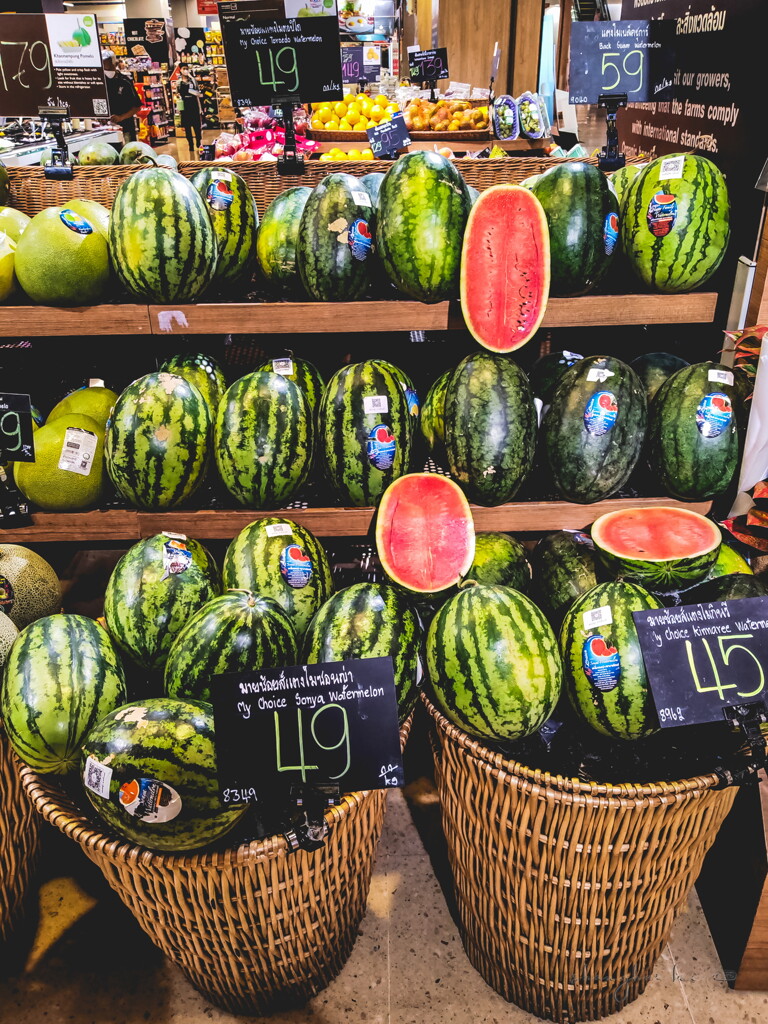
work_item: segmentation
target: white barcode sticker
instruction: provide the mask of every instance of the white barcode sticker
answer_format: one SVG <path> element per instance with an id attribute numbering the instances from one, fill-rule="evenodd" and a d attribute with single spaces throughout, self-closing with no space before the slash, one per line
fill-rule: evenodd
<path id="1" fill-rule="evenodd" d="M 685 157 L 682 155 L 673 157 L 662 159 L 659 176 L 659 181 L 678 179 L 682 177 Z"/>
<path id="2" fill-rule="evenodd" d="M 710 369 L 708 372 L 708 381 L 710 382 L 724 384 L 728 386 L 733 386 L 734 382 L 734 376 L 731 371 L 725 370 Z"/>
<path id="3" fill-rule="evenodd" d="M 105 799 L 109 799 L 110 793 L 110 785 L 113 772 L 110 767 L 99 762 L 90 755 L 86 760 L 83 776 L 84 785 L 93 792 Z"/>
<path id="4" fill-rule="evenodd" d="M 294 369 L 293 359 L 289 357 L 285 357 L 272 360 L 272 368 L 274 373 L 285 376 L 289 376 L 293 375 Z"/>
<path id="5" fill-rule="evenodd" d="M 564 350 L 562 354 L 566 359 L 580 360 L 584 358 L 582 354 L 577 353 L 566 350 Z"/>
<path id="6" fill-rule="evenodd" d="M 353 190 L 351 194 L 355 202 L 362 206 L 372 207 L 372 205 L 370 196 L 366 190 Z"/>
<path id="7" fill-rule="evenodd" d="M 543 408 L 543 402 L 539 397 L 534 397 L 533 401 L 537 412 L 538 424 L 540 427 L 542 418 Z"/>
<path id="8" fill-rule="evenodd" d="M 90 378 L 88 382 L 88 387 L 105 387 L 105 383 L 103 379 L 97 378 Z"/>
<path id="9" fill-rule="evenodd" d="M 365 396 L 363 399 L 363 405 L 365 414 L 373 414 L 388 413 L 388 399 L 386 395 L 379 395 L 377 396 Z"/>
<path id="10" fill-rule="evenodd" d="M 97 434 L 80 428 L 68 427 L 66 431 L 58 465 L 59 470 L 74 472 L 86 476 L 90 474 L 97 445 Z"/>
<path id="11" fill-rule="evenodd" d="M 173 533 L 169 531 L 163 531 L 164 536 L 172 539 L 186 542 L 187 536 L 183 534 L 177 533 Z"/>
<path id="12" fill-rule="evenodd" d="M 614 375 L 614 372 L 605 368 L 597 367 L 593 367 L 588 371 L 587 380 L 591 382 L 598 382 L 602 383 L 604 382 Z"/>
<path id="13" fill-rule="evenodd" d="M 292 536 L 292 527 L 287 523 L 276 523 L 267 525 L 265 529 L 267 536 L 271 538 L 282 536 Z"/>
<path id="14" fill-rule="evenodd" d="M 588 630 L 603 626 L 612 624 L 612 615 L 610 606 L 602 606 L 583 613 L 584 630 Z"/>

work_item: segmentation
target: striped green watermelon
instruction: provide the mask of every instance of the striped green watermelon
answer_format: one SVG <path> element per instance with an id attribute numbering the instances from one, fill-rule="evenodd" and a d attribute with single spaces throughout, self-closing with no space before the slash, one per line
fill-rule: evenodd
<path id="1" fill-rule="evenodd" d="M 689 365 L 686 360 L 673 354 L 664 352 L 652 352 L 636 357 L 630 364 L 645 387 L 647 400 L 649 407 L 652 400 L 664 382 L 678 370 Z"/>
<path id="2" fill-rule="evenodd" d="M 453 370 L 447 370 L 433 383 L 428 392 L 420 411 L 420 425 L 422 434 L 427 444 L 430 454 L 439 463 L 444 462 L 446 458 L 444 442 L 444 416 L 445 396 L 448 386 L 453 374 Z"/>
<path id="3" fill-rule="evenodd" d="M 444 412 L 444 429 L 448 466 L 452 476 L 471 500 L 486 506 L 500 505 L 511 500 L 532 468 L 536 438 L 537 416 L 527 377 L 520 367 L 504 355 L 478 351 L 465 358 L 456 369 L 446 390 Z"/>
<path id="4" fill-rule="evenodd" d="M 415 299 L 428 303 L 435 303 L 455 296 L 458 292 L 462 239 L 470 208 L 470 200 L 461 175 L 451 161 L 434 152 L 420 151 L 401 156 L 390 168 L 381 187 L 376 225 L 376 248 L 387 276 L 398 289 Z"/>
<path id="5" fill-rule="evenodd" d="M 106 631 L 92 619 L 75 614 L 57 614 L 39 619 L 22 630 L 15 642 L 5 666 L 0 706 L 5 730 L 16 754 L 36 772 L 64 775 L 76 769 L 81 747 L 90 729 L 107 714 L 127 699 L 122 665 Z"/>
<path id="6" fill-rule="evenodd" d="M 710 579 L 726 575 L 736 574 L 753 575 L 753 571 L 746 559 L 740 554 L 723 539 L 717 559 L 713 567 L 709 577 Z"/>
<path id="7" fill-rule="evenodd" d="M 405 394 L 407 402 L 411 426 L 414 431 L 416 429 L 420 412 L 420 401 L 413 380 L 404 370 L 388 361 L 380 359 L 375 359 L 374 361 L 389 371 L 399 382 Z"/>
<path id="8" fill-rule="evenodd" d="M 230 282 L 243 278 L 253 267 L 258 219 L 256 204 L 245 180 L 231 169 L 218 166 L 205 168 L 196 172 L 190 179 L 191 184 L 195 187 L 206 204 L 216 238 L 218 256 L 215 272 L 215 281 Z"/>
<path id="9" fill-rule="evenodd" d="M 300 186 L 287 189 L 276 197 L 267 209 L 259 226 L 256 243 L 256 258 L 259 269 L 266 282 L 276 290 L 297 290 L 301 288 L 297 259 L 297 249 L 301 216 L 312 189 L 306 186 Z"/>
<path id="10" fill-rule="evenodd" d="M 150 849 L 164 851 L 191 851 L 207 846 L 230 831 L 246 812 L 248 804 L 224 804 L 219 795 L 213 715 L 211 706 L 202 702 L 153 697 L 145 701 L 125 705 L 103 718 L 89 734 L 83 746 L 81 768 L 85 791 L 94 808 L 107 826 L 133 842 Z"/>
<path id="11" fill-rule="evenodd" d="M 324 386 L 324 381 L 319 371 L 311 362 L 295 357 L 290 351 L 288 355 L 265 361 L 255 368 L 258 370 L 264 370 L 280 374 L 298 385 L 306 396 L 313 416 L 319 404 Z"/>
<path id="12" fill-rule="evenodd" d="M 688 154 L 676 154 L 659 158 L 646 165 L 630 184 L 623 201 L 621 235 L 623 250 L 631 267 L 644 284 L 662 292 L 687 292 L 705 283 L 719 266 L 727 249 L 730 233 L 728 191 L 722 174 L 712 162 L 703 156 Z"/>
<path id="13" fill-rule="evenodd" d="M 208 404 L 212 421 L 215 416 L 218 405 L 226 390 L 226 381 L 222 370 L 217 361 L 208 355 L 201 353 L 193 354 L 177 354 L 165 360 L 160 367 L 160 371 L 182 377 L 198 389 Z"/>
<path id="14" fill-rule="evenodd" d="M 378 206 L 378 202 L 380 190 L 386 174 L 379 172 L 372 172 L 361 177 L 360 181 L 368 193 L 371 199 L 375 210 Z"/>
<path id="15" fill-rule="evenodd" d="M 312 415 L 307 397 L 297 384 L 281 375 L 267 371 L 257 371 L 243 377 L 229 388 L 219 407 L 214 429 L 214 447 L 217 466 L 221 477 L 230 494 L 243 506 L 259 509 L 279 507 L 287 502 L 305 482 L 312 462 L 314 429 Z"/>
<path id="16" fill-rule="evenodd" d="M 108 631 L 118 648 L 144 670 L 159 670 L 165 663 L 173 640 L 192 615 L 219 592 L 218 571 L 211 555 L 200 543 L 182 535 L 160 534 L 136 543 L 118 562 L 108 582 L 105 595 L 104 615 Z"/>
<path id="17" fill-rule="evenodd" d="M 642 168 L 639 164 L 626 164 L 622 168 L 612 173 L 609 178 L 609 183 L 615 194 L 619 203 L 620 210 L 630 185 Z"/>
<path id="18" fill-rule="evenodd" d="M 181 303 L 193 301 L 200 296 L 213 278 L 217 263 L 217 241 L 205 202 L 188 179 L 169 169 L 152 167 L 135 172 L 118 187 L 113 204 L 109 227 L 109 249 L 111 261 L 122 284 L 133 296 L 158 303 Z"/>
<path id="19" fill-rule="evenodd" d="M 400 384 L 390 371 L 374 360 L 344 366 L 333 375 L 323 394 L 318 413 L 319 453 L 323 472 L 340 497 L 354 506 L 375 505 L 390 482 L 408 471 L 411 451 L 411 432 L 407 400 Z"/>
<path id="20" fill-rule="evenodd" d="M 151 512 L 175 508 L 191 497 L 204 480 L 208 462 L 211 430 L 211 413 L 207 403 L 198 389 L 181 377 L 164 372 L 157 372 L 141 377 L 126 388 L 118 399 L 107 427 L 105 443 L 105 458 L 108 475 L 118 491 L 134 506 Z"/>
<path id="21" fill-rule="evenodd" d="M 546 460 L 557 491 L 565 500 L 587 504 L 606 498 L 624 486 L 639 459 L 645 434 L 647 411 L 645 391 L 634 371 L 620 360 L 605 356 L 593 356 L 578 361 L 563 374 L 542 420 L 541 435 Z"/>
<path id="22" fill-rule="evenodd" d="M 529 374 L 530 385 L 534 396 L 540 399 L 544 405 L 548 405 L 558 384 L 567 370 L 577 362 L 585 357 L 581 354 L 565 350 L 550 352 L 542 356 L 534 363 Z"/>
<path id="23" fill-rule="evenodd" d="M 419 658 L 420 630 L 416 614 L 406 598 L 393 586 L 377 583 L 359 583 L 338 592 L 325 603 L 314 617 L 304 638 L 302 661 L 307 664 L 313 664 L 365 658 L 392 657 L 400 722 L 407 717 L 416 701 Z"/>
<path id="24" fill-rule="evenodd" d="M 432 620 L 426 640 L 427 671 L 438 707 L 449 720 L 471 735 L 486 740 L 501 742 L 522 738 L 536 731 L 550 716 L 559 698 L 562 681 L 562 666 L 554 633 L 543 614 L 531 600 L 518 591 L 505 587 L 471 583 L 446 602 Z"/>
<path id="25" fill-rule="evenodd" d="M 729 367 L 709 362 L 702 362 L 680 369 L 666 380 L 657 393 L 652 407 L 648 435 L 648 455 L 650 466 L 665 493 L 682 500 L 693 501 L 709 499 L 727 490 L 738 468 L 740 452 L 737 409 L 741 400 Z"/>
<path id="26" fill-rule="evenodd" d="M 753 575 L 749 575 L 742 573 L 733 573 L 710 578 L 698 585 L 684 592 L 683 603 L 688 604 L 736 600 L 747 598 L 768 596 L 768 587 L 764 582 Z"/>
<path id="27" fill-rule="evenodd" d="M 291 618 L 298 638 L 302 638 L 314 614 L 333 593 L 333 585 L 328 558 L 322 545 L 310 531 L 289 519 L 271 516 L 252 522 L 235 537 L 228 547 L 223 564 L 223 587 L 246 590 L 275 599 Z"/>
<path id="28" fill-rule="evenodd" d="M 566 612 L 578 598 L 593 588 L 597 583 L 597 558 L 592 540 L 588 534 L 578 531 L 563 530 L 546 534 L 538 543 L 531 556 L 535 599 L 555 628 L 559 627 Z"/>
<path id="29" fill-rule="evenodd" d="M 560 633 L 560 643 L 569 698 L 581 718 L 598 732 L 623 740 L 636 740 L 650 735 L 660 729 L 647 677 L 640 644 L 632 612 L 662 608 L 662 603 L 641 587 L 628 582 L 619 581 L 599 584 L 577 600 L 566 614 Z M 592 626 L 596 612 L 604 624 Z"/>
<path id="30" fill-rule="evenodd" d="M 165 666 L 164 681 L 166 696 L 210 702 L 214 687 L 212 681 L 215 676 L 230 672 L 241 672 L 297 663 L 297 638 L 291 619 L 274 599 L 245 590 L 229 590 L 210 601 L 191 617 L 174 640 Z"/>
<path id="31" fill-rule="evenodd" d="M 531 587 L 531 568 L 526 556 L 526 550 L 522 543 L 510 534 L 498 532 L 480 532 L 475 535 L 475 553 L 471 567 L 465 575 L 465 579 L 493 585 L 509 587 L 527 593 Z"/>
<path id="32" fill-rule="evenodd" d="M 373 206 L 369 195 L 358 179 L 346 173 L 332 173 L 320 182 L 307 200 L 301 216 L 297 248 L 297 261 L 302 284 L 311 298 L 326 301 L 350 301 L 364 297 L 370 285 L 369 259 L 373 242 L 370 223 L 373 217 Z"/>

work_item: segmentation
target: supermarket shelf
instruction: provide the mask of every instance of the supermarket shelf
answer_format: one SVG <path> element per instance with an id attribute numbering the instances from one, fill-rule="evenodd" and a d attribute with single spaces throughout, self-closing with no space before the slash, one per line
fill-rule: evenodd
<path id="1" fill-rule="evenodd" d="M 127 303 L 79 307 L 67 307 L 0 305 L 0 337 L 27 337 L 54 336 L 67 337 L 113 335 L 145 335 L 151 333 L 151 325 L 147 306 Z"/>
<path id="2" fill-rule="evenodd" d="M 154 535 L 167 529 L 201 540 L 230 539 L 253 521 L 277 514 L 284 515 L 322 537 L 367 536 L 375 513 L 373 508 L 308 508 L 273 511 L 231 510 L 178 511 L 157 513 L 122 510 L 62 514 L 42 513 L 34 515 L 32 526 L 10 530 L 0 530 L 0 541 L 21 543 L 67 541 L 132 541 Z M 475 528 L 483 531 L 534 532 L 550 530 L 584 528 L 604 513 L 628 507 L 647 507 L 661 504 L 671 507 L 684 507 L 705 515 L 711 510 L 711 502 L 685 503 L 664 497 L 609 499 L 589 506 L 557 501 L 512 503 L 492 508 L 472 506 Z"/>

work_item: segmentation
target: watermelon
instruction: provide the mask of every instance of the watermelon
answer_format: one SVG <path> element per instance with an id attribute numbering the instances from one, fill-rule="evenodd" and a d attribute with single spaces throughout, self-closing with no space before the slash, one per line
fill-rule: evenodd
<path id="1" fill-rule="evenodd" d="M 346 365 L 334 374 L 323 393 L 318 412 L 319 452 L 324 473 L 342 500 L 356 506 L 375 505 L 387 486 L 395 479 L 409 470 L 411 443 L 410 420 L 406 396 L 396 377 L 376 360 Z"/>
<path id="2" fill-rule="evenodd" d="M 376 249 L 387 276 L 398 289 L 413 298 L 428 303 L 434 303 L 456 296 L 459 286 L 462 239 L 470 208 L 470 201 L 460 173 L 450 160 L 434 152 L 418 151 L 401 156 L 390 168 L 381 187 L 376 225 Z"/>
<path id="3" fill-rule="evenodd" d="M 35 771 L 45 774 L 65 775 L 76 769 L 81 747 L 90 729 L 102 718 L 127 699 L 123 668 L 107 633 L 93 620 L 82 615 L 56 614 L 39 619 L 23 629 L 14 643 L 5 666 L 0 705 L 5 730 L 16 754 Z"/>
<path id="4" fill-rule="evenodd" d="M 563 530 L 546 534 L 537 544 L 531 557 L 534 586 L 534 597 L 555 628 L 559 628 L 565 614 L 575 601 L 597 584 L 597 558 L 592 541 L 588 534 L 578 531 Z"/>
<path id="5" fill-rule="evenodd" d="M 451 722 L 471 735 L 484 740 L 503 742 L 518 739 L 533 733 L 550 717 L 559 698 L 562 681 L 562 666 L 554 634 L 542 612 L 528 597 L 511 588 L 471 582 L 447 601 L 432 620 L 426 640 L 427 671 L 438 707 Z"/>
<path id="6" fill-rule="evenodd" d="M 401 722 L 408 716 L 416 700 L 419 659 L 420 631 L 417 615 L 404 595 L 390 585 L 379 583 L 358 583 L 336 593 L 324 604 L 313 618 L 305 637 L 301 656 L 303 663 L 312 664 L 376 657 L 392 657 L 399 716 Z"/>
<path id="7" fill-rule="evenodd" d="M 297 260 L 300 278 L 310 298 L 326 301 L 352 301 L 364 297 L 370 284 L 369 259 L 374 244 L 370 224 L 374 213 L 370 197 L 357 178 L 345 173 L 332 173 L 319 183 L 307 200 L 301 216 L 297 247 Z"/>
<path id="8" fill-rule="evenodd" d="M 474 206 L 481 193 L 478 189 L 471 185 L 465 182 L 465 185 L 470 202 L 470 207 Z"/>
<path id="9" fill-rule="evenodd" d="M 640 644 L 632 612 L 662 608 L 662 603 L 641 587 L 631 583 L 619 581 L 600 584 L 578 599 L 566 614 L 559 634 L 568 695 L 576 711 L 585 722 L 600 733 L 620 740 L 637 740 L 658 732 L 659 726 L 645 668 Z M 603 624 L 592 627 L 590 617 L 602 609 Z"/>
<path id="10" fill-rule="evenodd" d="M 248 590 L 275 600 L 291 618 L 297 637 L 302 638 L 313 615 L 332 594 L 333 586 L 328 558 L 322 545 L 310 531 L 289 519 L 274 517 L 266 517 L 250 524 L 235 537 L 228 547 L 223 564 L 223 584 L 225 588 Z"/>
<path id="11" fill-rule="evenodd" d="M 511 500 L 531 470 L 536 439 L 537 415 L 527 378 L 519 366 L 504 356 L 487 352 L 478 352 L 465 358 L 456 369 L 446 390 L 444 413 L 444 428 L 448 467 L 453 477 L 471 500 L 483 505 L 495 506 Z"/>
<path id="12" fill-rule="evenodd" d="M 298 186 L 286 190 L 278 195 L 268 207 L 259 226 L 256 242 L 256 256 L 258 268 L 266 282 L 276 290 L 300 290 L 300 279 L 297 261 L 297 250 L 301 217 L 312 189 L 306 186 Z"/>
<path id="13" fill-rule="evenodd" d="M 480 583 L 509 587 L 524 592 L 529 591 L 531 586 L 531 568 L 526 556 L 526 550 L 522 543 L 508 533 L 492 532 L 482 532 L 475 535 L 475 551 L 473 560 L 469 570 L 465 575 L 466 579 L 475 580 Z"/>
<path id="14" fill-rule="evenodd" d="M 102 719 L 89 734 L 83 747 L 81 767 L 85 791 L 94 808 L 106 825 L 131 841 L 150 849 L 164 851 L 190 851 L 206 846 L 228 833 L 245 814 L 248 804 L 224 804 L 219 794 L 212 708 L 203 702 L 161 698 L 124 705 Z"/>
<path id="15" fill-rule="evenodd" d="M 461 489 L 452 481 L 438 474 L 414 473 L 401 477 L 390 484 L 381 499 L 376 518 L 376 546 L 380 561 L 390 579 L 411 592 L 426 594 L 436 593 L 456 585 L 471 567 L 475 551 L 475 536 L 471 510 Z"/>
<path id="16" fill-rule="evenodd" d="M 727 575 L 738 574 L 753 575 L 753 571 L 747 561 L 724 539 L 709 578 L 714 578 Z"/>
<path id="17" fill-rule="evenodd" d="M 192 384 L 180 377 L 166 372 L 157 372 L 141 377 L 126 388 L 118 399 L 107 427 L 105 443 L 106 470 L 115 487 L 132 505 L 151 512 L 175 508 L 190 498 L 204 480 L 208 462 L 211 427 L 211 412 L 201 392 Z"/>
<path id="18" fill-rule="evenodd" d="M 294 357 L 292 352 L 286 356 L 264 361 L 255 370 L 264 370 L 279 374 L 294 382 L 304 393 L 309 404 L 310 410 L 314 416 L 320 400 L 324 386 L 324 381 L 319 371 L 311 362 Z"/>
<path id="19" fill-rule="evenodd" d="M 536 361 L 531 369 L 529 376 L 531 388 L 534 396 L 540 399 L 544 405 L 548 405 L 557 386 L 565 372 L 577 362 L 585 357 L 581 354 L 564 350 L 551 352 L 542 356 Z"/>
<path id="20" fill-rule="evenodd" d="M 19 630 L 41 617 L 52 615 L 60 610 L 62 600 L 60 583 L 53 567 L 37 553 L 23 546 L 15 544 L 0 544 L 0 609 Z"/>
<path id="21" fill-rule="evenodd" d="M 716 524 L 690 509 L 671 507 L 651 507 L 622 509 L 604 514 L 591 525 L 591 536 L 600 559 L 613 574 L 638 583 L 654 593 L 670 592 L 694 585 L 707 577 L 716 562 L 721 544 L 721 534 Z"/>
<path id="22" fill-rule="evenodd" d="M 215 235 L 218 254 L 214 279 L 221 282 L 232 282 L 243 278 L 253 267 L 258 219 L 256 204 L 245 180 L 231 169 L 218 166 L 202 168 L 189 179 L 206 204 Z"/>
<path id="23" fill-rule="evenodd" d="M 608 271 L 619 233 L 618 201 L 610 189 L 605 175 L 595 166 L 575 161 L 569 161 L 545 171 L 533 185 L 531 191 L 543 207 L 549 228 L 551 261 L 551 293 L 560 296 L 579 296 L 593 290 Z"/>
<path id="24" fill-rule="evenodd" d="M 152 671 L 163 667 L 173 640 L 192 615 L 219 592 L 218 570 L 211 555 L 200 543 L 182 535 L 159 534 L 136 543 L 122 557 L 111 574 L 105 592 L 104 613 L 107 630 L 120 651 L 143 669 Z"/>
<path id="25" fill-rule="evenodd" d="M 409 375 L 399 367 L 386 360 L 380 359 L 375 359 L 374 362 L 388 370 L 400 384 L 405 394 L 408 405 L 409 421 L 413 430 L 415 431 L 420 413 L 420 404 L 418 395 L 413 381 Z"/>
<path id="26" fill-rule="evenodd" d="M 453 370 L 448 370 L 443 373 L 433 384 L 429 390 L 420 412 L 420 428 L 431 455 L 439 462 L 445 461 L 444 432 L 444 414 L 445 396 L 448 386 L 453 374 Z"/>
<path id="27" fill-rule="evenodd" d="M 123 286 L 133 295 L 141 299 L 165 304 L 191 302 L 200 296 L 213 278 L 217 263 L 217 242 L 206 204 L 196 189 L 186 177 L 169 169 L 151 167 L 135 172 L 118 187 L 113 204 L 109 228 L 109 250 L 112 264 Z"/>
<path id="28" fill-rule="evenodd" d="M 626 165 L 611 174 L 609 178 L 609 182 L 619 202 L 620 210 L 630 185 L 642 168 L 640 164 L 624 164 Z"/>
<path id="29" fill-rule="evenodd" d="M 646 427 L 647 409 L 644 389 L 634 371 L 620 360 L 605 356 L 593 356 L 579 361 L 563 374 L 542 420 L 542 439 L 545 457 L 555 486 L 565 500 L 586 504 L 607 498 L 626 483 L 640 456 Z"/>
<path id="30" fill-rule="evenodd" d="M 685 592 L 683 596 L 683 603 L 688 604 L 736 600 L 746 598 L 768 596 L 768 586 L 755 576 L 741 573 L 733 573 L 710 578 Z"/>
<path id="31" fill-rule="evenodd" d="M 689 365 L 687 361 L 673 354 L 662 352 L 652 352 L 636 357 L 630 364 L 646 389 L 646 396 L 649 407 L 652 400 L 664 382 L 678 370 Z"/>
<path id="32" fill-rule="evenodd" d="M 312 413 L 306 396 L 299 386 L 282 375 L 266 371 L 257 371 L 243 377 L 229 388 L 219 407 L 214 429 L 214 449 L 218 470 L 227 489 L 241 505 L 257 509 L 279 507 L 289 501 L 306 480 L 312 462 L 314 429 Z"/>
<path id="33" fill-rule="evenodd" d="M 375 209 L 378 207 L 378 202 L 380 190 L 386 174 L 379 172 L 372 172 L 361 177 L 360 181 L 368 193 Z"/>
<path id="34" fill-rule="evenodd" d="M 190 383 L 196 386 L 208 404 L 213 421 L 220 401 L 226 390 L 226 381 L 222 370 L 217 361 L 208 355 L 202 353 L 188 354 L 177 354 L 165 360 L 160 367 L 160 371 L 182 377 Z"/>
<path id="35" fill-rule="evenodd" d="M 705 283 L 720 265 L 727 248 L 730 234 L 728 191 L 723 176 L 717 167 L 705 157 L 691 154 L 677 154 L 659 158 L 646 165 L 630 184 L 623 203 L 621 234 L 623 250 L 632 269 L 644 284 L 660 292 L 687 292 Z"/>
<path id="36" fill-rule="evenodd" d="M 122 164 L 139 163 L 155 163 L 156 157 L 154 150 L 149 144 L 139 141 L 132 141 L 125 144 L 120 151 L 119 156 L 119 161 Z"/>
<path id="37" fill-rule="evenodd" d="M 709 499 L 727 490 L 739 466 L 739 435 L 736 412 L 740 400 L 730 368 L 715 363 L 703 362 L 681 368 L 661 386 L 654 400 L 648 432 L 648 457 L 651 468 L 666 493 L 673 497 L 689 501 Z"/>
<path id="38" fill-rule="evenodd" d="M 295 664 L 297 660 L 297 638 L 291 619 L 274 599 L 245 590 L 229 590 L 207 603 L 191 617 L 176 637 L 171 647 L 165 667 L 164 682 L 166 696 L 210 702 L 214 687 L 213 678 L 224 673 L 254 671 L 265 668 Z"/>
<path id="39" fill-rule="evenodd" d="M 531 191 L 516 185 L 502 184 L 486 189 L 472 207 L 463 237 L 461 261 L 460 290 L 462 312 L 469 331 L 480 345 L 494 352 L 510 352 L 523 346 L 534 336 L 543 319 L 549 294 L 550 272 L 549 231 L 542 205 Z"/>

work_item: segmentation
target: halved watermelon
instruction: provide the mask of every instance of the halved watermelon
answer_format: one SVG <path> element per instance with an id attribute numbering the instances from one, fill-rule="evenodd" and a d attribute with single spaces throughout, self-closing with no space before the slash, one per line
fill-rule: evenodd
<path id="1" fill-rule="evenodd" d="M 669 507 L 623 509 L 605 514 L 592 523 L 591 535 L 598 554 L 611 573 L 624 579 L 638 582 L 653 592 L 669 592 L 692 586 L 708 576 L 717 559 L 721 544 L 720 530 L 714 522 L 689 509 Z"/>
<path id="2" fill-rule="evenodd" d="M 456 585 L 472 566 L 475 550 L 475 535 L 471 510 L 464 494 L 454 482 L 438 474 L 416 473 L 397 478 L 387 489 L 381 499 L 376 520 L 376 542 L 379 558 L 389 577 L 396 583 L 414 593 L 435 593 Z"/>
<path id="3" fill-rule="evenodd" d="M 528 189 L 513 185 L 497 185 L 483 191 L 471 210 L 463 238 L 460 282 L 462 310 L 468 329 L 481 345 L 494 352 L 510 352 L 528 343 L 540 326 L 548 301 L 550 278 L 550 250 L 547 220 L 540 202 Z"/>

